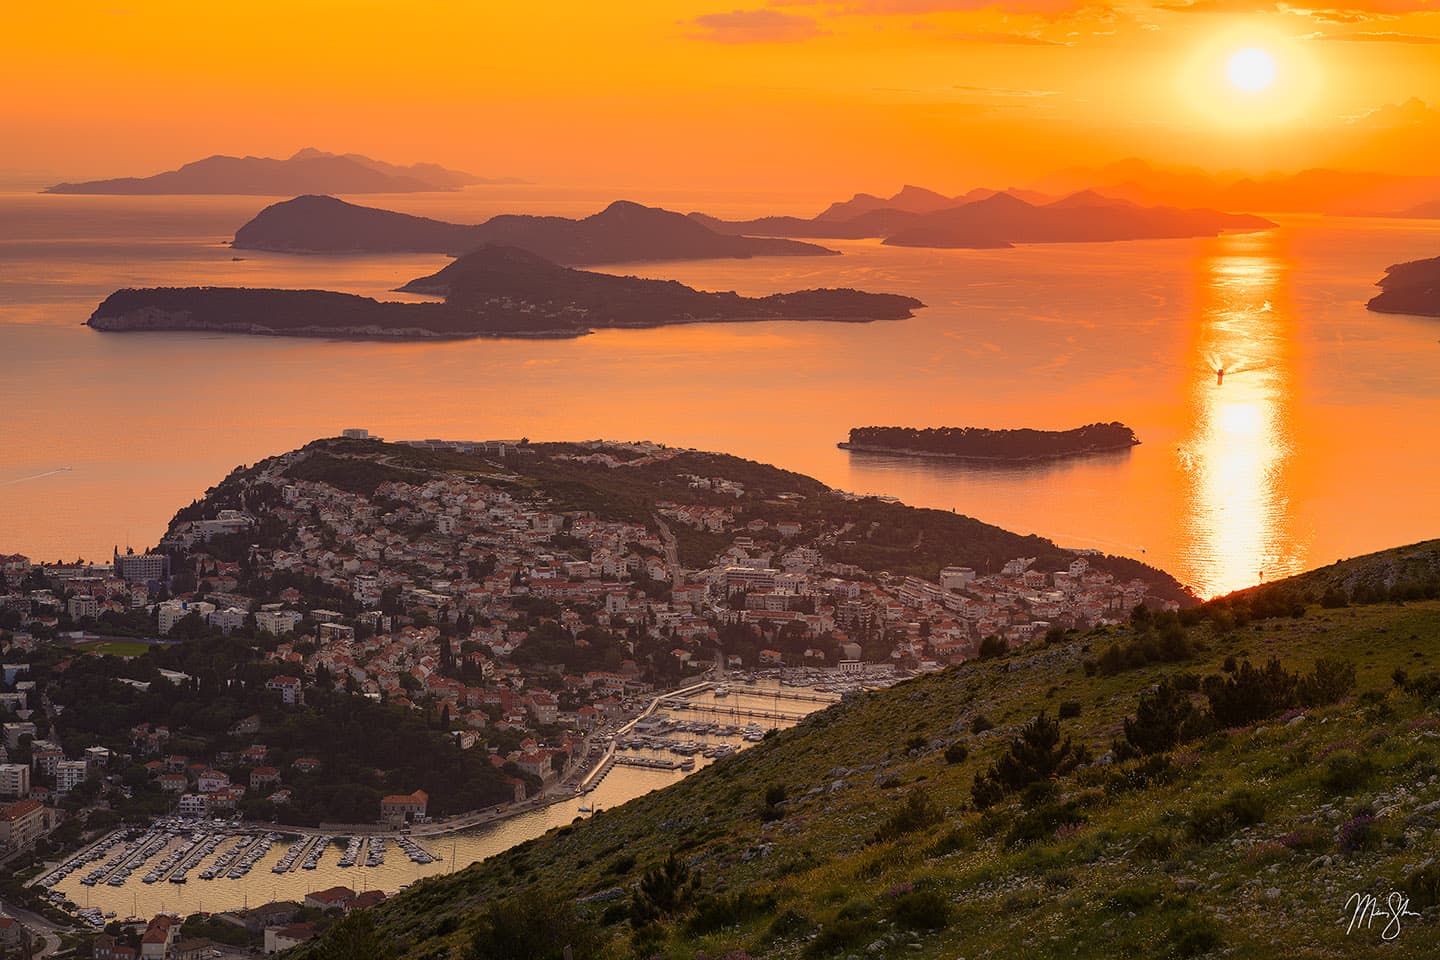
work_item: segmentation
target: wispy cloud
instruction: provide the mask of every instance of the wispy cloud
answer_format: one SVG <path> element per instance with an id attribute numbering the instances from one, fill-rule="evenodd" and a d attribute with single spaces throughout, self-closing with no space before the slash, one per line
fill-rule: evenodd
<path id="1" fill-rule="evenodd" d="M 1040 89 L 1021 89 L 978 86 L 956 85 L 953 89 L 969 94 L 988 97 L 1007 98 L 1040 99 L 1059 95 L 1059 91 Z"/>
<path id="2" fill-rule="evenodd" d="M 1362 32 L 1347 34 L 1324 34 L 1323 39 L 1337 41 L 1380 42 L 1410 44 L 1440 44 L 1440 36 L 1414 34 L 1394 32 Z"/>
<path id="3" fill-rule="evenodd" d="M 975 43 L 1062 47 L 1072 45 L 1066 42 L 1051 40 L 1032 33 L 1004 32 L 971 32 L 946 34 L 947 38 L 958 42 Z"/>
<path id="4" fill-rule="evenodd" d="M 797 42 L 823 35 L 827 32 L 813 19 L 807 16 L 770 9 L 737 10 L 703 14 L 686 23 L 693 29 L 689 36 L 695 39 L 712 42 L 733 44 Z"/>

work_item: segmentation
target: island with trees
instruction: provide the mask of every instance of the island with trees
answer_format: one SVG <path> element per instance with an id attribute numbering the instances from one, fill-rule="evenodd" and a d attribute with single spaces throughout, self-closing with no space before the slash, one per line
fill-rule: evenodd
<path id="1" fill-rule="evenodd" d="M 86 321 L 94 329 L 117 332 L 194 330 L 248 334 L 397 340 L 490 337 L 575 337 L 603 327 L 651 327 L 684 323 L 788 320 L 867 321 L 908 318 L 923 303 L 909 296 L 844 289 L 817 289 L 750 298 L 731 292 L 702 292 L 679 283 L 589 272 L 563 267 L 517 247 L 485 246 L 456 260 L 438 273 L 409 282 L 400 291 L 444 297 L 441 303 L 394 302 L 331 291 L 205 287 L 126 289 L 110 294 Z"/>
<path id="2" fill-rule="evenodd" d="M 974 427 L 859 427 L 851 429 L 848 441 L 839 443 L 839 448 L 854 451 L 993 462 L 1026 462 L 1058 459 L 1111 451 L 1126 450 L 1140 442 L 1131 428 L 1119 422 L 1101 423 L 1097 422 L 1069 430 L 993 429 Z"/>

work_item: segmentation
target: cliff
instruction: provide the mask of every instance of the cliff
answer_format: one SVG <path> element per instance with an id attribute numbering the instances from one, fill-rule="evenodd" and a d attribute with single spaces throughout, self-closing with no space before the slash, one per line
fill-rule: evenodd
<path id="1" fill-rule="evenodd" d="M 588 265 L 648 261 L 769 256 L 823 256 L 837 253 L 821 246 L 782 239 L 745 237 L 718 233 L 701 223 L 680 214 L 619 200 L 597 213 L 580 219 L 549 216 L 499 215 L 479 225 L 463 225 L 350 204 L 329 196 L 303 196 L 269 206 L 237 231 L 232 245 L 236 248 L 309 253 L 390 252 L 430 252 L 459 255 L 485 244 L 516 246 L 563 265 Z"/>

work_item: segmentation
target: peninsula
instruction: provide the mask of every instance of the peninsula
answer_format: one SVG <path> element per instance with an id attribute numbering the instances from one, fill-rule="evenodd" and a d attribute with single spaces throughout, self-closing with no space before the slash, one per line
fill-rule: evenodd
<path id="1" fill-rule="evenodd" d="M 1395 264 L 1388 268 L 1385 275 L 1377 284 L 1383 291 L 1367 303 L 1367 308 L 1375 312 L 1440 317 L 1440 257 Z"/>
<path id="2" fill-rule="evenodd" d="M 464 225 L 346 203 L 333 197 L 306 195 L 268 206 L 235 233 L 233 248 L 292 253 L 361 253 L 428 252 L 456 256 L 488 244 L 513 245 L 564 265 L 588 265 L 665 260 L 836 255 L 837 251 L 793 240 L 747 237 L 718 232 L 681 214 L 628 201 L 616 201 L 598 213 L 579 219 L 551 216 L 499 215 L 477 225 Z"/>
<path id="3" fill-rule="evenodd" d="M 1024 429 L 992 429 L 969 427 L 912 428 L 906 427 L 860 427 L 851 429 L 848 441 L 836 445 L 844 450 L 979 461 L 1024 462 L 1057 459 L 1127 449 L 1140 443 L 1132 429 L 1119 422 L 1091 424 L 1064 431 Z"/>
<path id="4" fill-rule="evenodd" d="M 177 169 L 145 177 L 131 177 L 56 184 L 42 192 L 61 194 L 123 195 L 289 195 L 314 192 L 359 193 L 399 193 L 449 191 L 476 184 L 521 182 L 513 179 L 487 179 L 427 162 L 401 166 L 357 154 L 338 155 L 306 147 L 288 158 L 213 156 L 189 163 Z"/>
<path id="5" fill-rule="evenodd" d="M 488 337 L 575 337 L 603 327 L 650 327 L 684 323 L 789 320 L 867 321 L 908 318 L 923 303 L 911 297 L 846 289 L 817 289 L 755 297 L 699 291 L 676 282 L 616 276 L 566 268 L 515 247 L 487 246 L 465 255 L 436 274 L 409 282 L 399 290 L 445 297 L 444 303 L 391 302 L 331 291 L 207 287 L 124 289 L 111 294 L 93 313 L 86 324 L 102 331 L 199 330 L 248 334 L 380 339 L 430 339 Z"/>

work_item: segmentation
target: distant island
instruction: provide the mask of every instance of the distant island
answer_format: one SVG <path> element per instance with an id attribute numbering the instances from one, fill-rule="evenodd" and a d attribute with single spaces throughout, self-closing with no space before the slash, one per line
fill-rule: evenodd
<path id="1" fill-rule="evenodd" d="M 233 248 L 292 253 L 350 253 L 431 252 L 457 256 L 487 244 L 516 246 L 563 265 L 590 265 L 664 260 L 837 255 L 837 251 L 799 241 L 720 234 L 681 214 L 628 201 L 616 201 L 592 216 L 576 219 L 553 216 L 499 215 L 477 225 L 463 225 L 347 203 L 330 196 L 302 196 L 267 207 L 235 233 Z"/>
<path id="2" fill-rule="evenodd" d="M 1057 200 L 1031 192 L 979 190 L 953 198 L 916 187 L 907 187 L 893 197 L 884 199 L 861 194 L 847 202 L 834 204 L 814 218 L 770 217 L 732 223 L 694 212 L 689 216 L 715 231 L 843 239 L 882 238 L 886 245 L 925 247 L 989 249 L 1010 247 L 1018 243 L 1058 243 L 1211 236 L 1227 231 L 1250 231 L 1274 228 L 1273 221 L 1247 214 L 1231 214 L 1214 210 L 1149 207 L 1085 190 Z"/>
<path id="3" fill-rule="evenodd" d="M 477 184 L 523 182 L 512 178 L 487 179 L 427 162 L 401 166 L 355 154 L 338 155 L 306 147 L 287 159 L 214 155 L 150 177 L 132 177 L 57 184 L 42 192 L 60 194 L 129 195 L 290 195 L 306 193 L 400 193 L 450 191 Z"/>
<path id="4" fill-rule="evenodd" d="M 837 444 L 839 448 L 855 451 L 982 461 L 1021 462 L 1058 459 L 1101 452 L 1129 449 L 1140 442 L 1131 428 L 1119 422 L 1095 423 L 1064 431 L 1025 429 L 991 429 L 972 427 L 915 428 L 905 427 L 860 427 L 851 429 L 848 441 Z"/>
<path id="5" fill-rule="evenodd" d="M 436 274 L 409 282 L 400 290 L 445 297 L 444 303 L 385 302 L 341 292 L 214 287 L 126 289 L 113 293 L 95 309 L 86 324 L 101 331 L 199 330 L 248 334 L 381 339 L 432 339 L 486 337 L 575 337 L 603 327 L 651 327 L 685 323 L 784 320 L 866 321 L 907 318 L 923 303 L 911 297 L 843 289 L 818 289 L 756 297 L 698 291 L 679 283 L 595 273 L 563 267 L 515 247 L 487 246 L 465 255 Z"/>
<path id="6" fill-rule="evenodd" d="M 1383 291 L 1367 303 L 1367 308 L 1374 312 L 1440 317 L 1440 257 L 1395 264 L 1388 268 L 1384 277 L 1376 283 Z"/>

